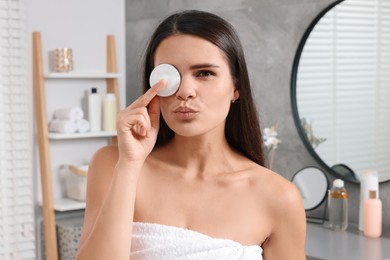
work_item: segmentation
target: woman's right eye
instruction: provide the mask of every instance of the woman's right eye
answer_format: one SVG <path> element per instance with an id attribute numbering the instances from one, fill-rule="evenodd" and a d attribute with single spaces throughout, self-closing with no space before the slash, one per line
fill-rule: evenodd
<path id="1" fill-rule="evenodd" d="M 198 71 L 196 75 L 198 77 L 205 78 L 215 75 L 212 71 L 206 70 L 200 70 L 202 71 Z"/>

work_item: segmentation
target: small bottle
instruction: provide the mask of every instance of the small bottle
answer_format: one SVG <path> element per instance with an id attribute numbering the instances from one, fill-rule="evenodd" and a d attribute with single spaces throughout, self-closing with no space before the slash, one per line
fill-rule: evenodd
<path id="1" fill-rule="evenodd" d="M 376 192 L 377 198 L 379 194 L 379 189 L 378 172 L 372 169 L 368 169 L 363 171 L 361 175 L 360 190 L 359 212 L 359 230 L 362 231 L 364 230 L 364 201 L 368 199 L 369 191 L 370 190 L 374 190 L 378 191 Z"/>
<path id="2" fill-rule="evenodd" d="M 116 129 L 116 123 L 117 107 L 115 94 L 111 93 L 107 93 L 104 98 L 103 105 L 103 130 L 106 131 L 115 131 Z"/>
<path id="3" fill-rule="evenodd" d="M 382 204 L 381 200 L 377 199 L 376 192 L 375 190 L 369 190 L 369 194 L 368 199 L 365 200 L 364 205 L 364 228 L 363 232 L 366 237 L 377 238 L 381 236 L 382 230 Z"/>
<path id="4" fill-rule="evenodd" d="M 340 179 L 336 179 L 333 183 L 333 186 L 329 193 L 329 221 L 330 227 L 334 230 L 339 231 L 343 231 L 347 229 L 348 225 L 348 193 L 344 186 L 344 182 Z"/>
<path id="5" fill-rule="evenodd" d="M 88 97 L 88 117 L 90 125 L 90 131 L 94 132 L 97 131 L 101 131 L 101 118 L 102 114 L 101 112 L 102 108 L 102 104 L 101 97 L 97 92 L 97 88 L 92 88 L 90 93 Z"/>

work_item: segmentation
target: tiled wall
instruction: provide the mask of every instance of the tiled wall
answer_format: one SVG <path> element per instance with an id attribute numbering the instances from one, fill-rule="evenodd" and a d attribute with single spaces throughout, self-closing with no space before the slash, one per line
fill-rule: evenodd
<path id="1" fill-rule="evenodd" d="M 274 166 L 274 170 L 290 180 L 297 171 L 307 166 L 319 166 L 306 150 L 297 132 L 292 116 L 290 100 L 290 84 L 293 60 L 298 45 L 303 34 L 313 19 L 326 7 L 336 0 L 218 0 L 211 1 L 207 0 L 192 1 L 184 0 L 163 0 L 155 1 L 151 0 L 137 1 L 127 1 L 126 12 L 127 48 L 126 52 L 127 66 L 127 94 L 128 102 L 135 99 L 141 93 L 140 86 L 140 67 L 142 55 L 148 39 L 153 29 L 159 21 L 174 11 L 189 9 L 196 9 L 214 12 L 231 22 L 237 30 L 245 49 L 248 66 L 256 100 L 259 109 L 263 127 L 278 125 L 278 133 L 283 142 L 276 151 Z M 349 210 L 350 222 L 358 223 L 359 202 L 359 184 L 346 183 L 346 187 L 350 194 L 350 206 Z M 380 197 L 383 203 L 384 228 L 390 228 L 390 182 L 380 184 Z M 331 183 L 334 178 L 328 174 Z"/>

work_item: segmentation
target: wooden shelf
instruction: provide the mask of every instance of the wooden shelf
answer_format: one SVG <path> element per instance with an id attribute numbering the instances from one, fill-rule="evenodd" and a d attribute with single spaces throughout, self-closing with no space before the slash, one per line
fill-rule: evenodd
<path id="1" fill-rule="evenodd" d="M 117 135 L 117 132 L 115 131 L 103 131 L 99 132 L 95 132 L 77 133 L 68 134 L 56 133 L 49 133 L 49 139 L 54 140 L 60 140 L 77 139 L 92 138 L 109 137 L 113 137 Z"/>
<path id="2" fill-rule="evenodd" d="M 115 94 L 117 102 L 117 111 L 120 111 L 118 81 L 121 76 L 117 71 L 116 60 L 115 39 L 113 35 L 107 35 L 106 58 L 106 72 L 102 71 L 74 71 L 67 73 L 56 73 L 44 72 L 43 56 L 41 35 L 40 32 L 33 32 L 33 72 L 34 94 L 35 117 L 36 121 L 39 156 L 40 173 L 41 181 L 43 226 L 45 245 L 45 253 L 46 259 L 54 260 L 58 260 L 58 252 L 56 226 L 55 211 L 68 211 L 85 209 L 85 202 L 73 200 L 68 198 L 54 199 L 53 193 L 52 172 L 50 145 L 50 140 L 64 140 L 86 138 L 94 138 L 107 137 L 113 143 L 117 143 L 116 132 L 95 132 L 68 134 L 49 133 L 46 102 L 46 97 L 45 80 L 57 79 L 76 80 L 81 80 L 98 79 L 106 81 L 106 92 Z"/>
<path id="3" fill-rule="evenodd" d="M 54 204 L 54 209 L 57 211 L 62 211 L 60 212 L 68 211 L 85 209 L 86 203 L 83 201 L 79 201 L 67 198 L 62 198 L 60 199 L 55 199 Z"/>
<path id="4" fill-rule="evenodd" d="M 44 78 L 49 79 L 111 79 L 120 78 L 122 74 L 116 73 L 104 73 L 84 72 L 66 72 L 64 73 L 46 73 L 44 74 Z"/>
<path id="5" fill-rule="evenodd" d="M 80 210 L 85 209 L 86 203 L 87 202 L 75 200 L 68 198 L 60 198 L 54 200 L 54 204 L 53 206 L 55 211 L 63 212 L 76 210 Z M 37 203 L 42 207 L 43 206 L 42 202 Z"/>

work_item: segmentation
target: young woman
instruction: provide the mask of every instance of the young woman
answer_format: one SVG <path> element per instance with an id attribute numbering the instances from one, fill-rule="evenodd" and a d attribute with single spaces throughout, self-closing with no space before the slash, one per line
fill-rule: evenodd
<path id="1" fill-rule="evenodd" d="M 129 106 L 119 113 L 117 121 L 118 145 L 103 148 L 95 154 L 89 167 L 88 180 L 87 205 L 83 230 L 77 259 L 263 259 L 305 259 L 305 214 L 299 192 L 290 182 L 264 167 L 262 148 L 262 138 L 255 106 L 252 97 L 246 65 L 240 41 L 231 25 L 219 17 L 209 13 L 197 11 L 185 11 L 170 16 L 161 23 L 152 36 L 145 56 L 144 85 L 145 93 Z M 159 64 L 172 64 L 181 74 L 181 83 L 176 93 L 167 97 L 157 97 L 158 92 L 165 88 L 166 83 L 163 79 L 151 88 L 148 83 L 151 71 Z"/>

